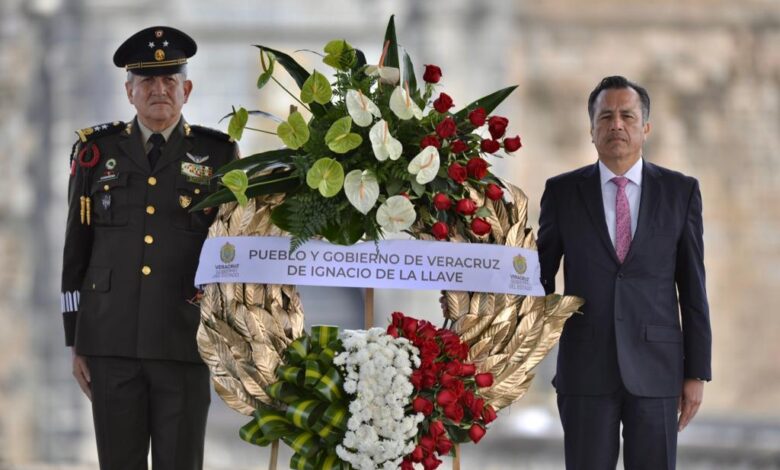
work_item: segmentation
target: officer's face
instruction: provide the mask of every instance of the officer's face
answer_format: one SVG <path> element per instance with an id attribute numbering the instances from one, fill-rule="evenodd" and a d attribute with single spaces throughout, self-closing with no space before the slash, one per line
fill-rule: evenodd
<path id="1" fill-rule="evenodd" d="M 129 102 L 136 108 L 139 120 L 147 127 L 155 131 L 159 131 L 171 126 L 180 120 L 182 105 L 187 102 L 190 93 L 192 89 L 192 83 L 181 74 L 173 74 L 171 75 L 149 76 L 132 75 L 132 79 L 125 84 Z"/>

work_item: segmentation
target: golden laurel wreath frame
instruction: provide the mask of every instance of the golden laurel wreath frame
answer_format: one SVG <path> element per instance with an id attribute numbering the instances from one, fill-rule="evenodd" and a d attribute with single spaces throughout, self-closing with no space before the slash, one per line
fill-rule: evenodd
<path id="1" fill-rule="evenodd" d="M 273 400 L 265 393 L 265 387 L 277 381 L 275 370 L 283 359 L 283 351 L 304 331 L 304 311 L 295 285 L 223 283 L 206 285 L 201 303 L 201 321 L 197 336 L 197 341 L 201 356 L 210 369 L 215 390 L 229 407 L 245 415 L 251 415 L 260 403 L 272 404 Z M 554 294 L 538 297 L 445 290 L 446 306 L 445 318 L 452 322 L 452 328 L 470 348 L 469 360 L 475 364 L 478 372 L 492 372 L 495 382 L 490 388 L 481 390 L 486 402 L 498 410 L 520 399 L 527 391 L 534 376 L 531 371 L 557 343 L 565 321 L 585 303 L 581 298 Z M 470 196 L 478 205 L 488 208 L 491 233 L 478 237 L 468 230 L 451 235 L 452 242 L 490 243 L 537 249 L 532 229 L 526 227 L 528 199 L 522 190 L 502 180 L 512 202 L 490 200 L 470 186 Z M 238 236 L 280 236 L 286 234 L 270 222 L 271 211 L 285 199 L 283 194 L 254 197 L 243 208 L 235 202 L 223 204 L 209 231 L 209 237 Z M 430 241 L 433 237 L 418 223 L 411 230 L 416 238 Z M 269 468 L 276 469 L 277 441 L 273 446 Z M 459 468 L 459 449 L 456 448 L 455 468 Z"/>

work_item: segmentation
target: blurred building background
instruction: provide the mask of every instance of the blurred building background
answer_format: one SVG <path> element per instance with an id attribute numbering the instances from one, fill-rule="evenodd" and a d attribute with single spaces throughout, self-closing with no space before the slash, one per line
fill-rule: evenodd
<path id="1" fill-rule="evenodd" d="M 379 59 L 386 20 L 395 13 L 399 40 L 418 66 L 432 62 L 444 69 L 443 85 L 459 107 L 500 87 L 519 83 L 519 88 L 498 110 L 523 137 L 524 147 L 514 157 L 494 162 L 498 173 L 524 189 L 530 198 L 530 219 L 534 226 L 545 178 L 596 161 L 588 133 L 587 94 L 604 75 L 622 74 L 648 87 L 651 96 L 653 132 L 644 152 L 648 160 L 700 178 L 704 202 L 706 260 L 714 337 L 714 382 L 705 387 L 705 402 L 694 424 L 681 435 L 680 469 L 780 469 L 780 317 L 775 310 L 780 303 L 780 20 L 778 0 L 586 0 L 448 0 L 284 0 L 170 0 L 4 0 L 0 5 L 0 323 L 0 469 L 97 468 L 90 410 L 70 374 L 70 352 L 64 348 L 58 296 L 69 156 L 75 129 L 134 116 L 123 89 L 125 73 L 110 63 L 115 48 L 134 31 L 157 23 L 179 27 L 194 37 L 200 47 L 188 70 L 196 88 L 184 112 L 189 122 L 225 129 L 219 119 L 234 105 L 285 115 L 290 98 L 272 84 L 257 92 L 258 54 L 252 44 L 261 43 L 287 52 L 320 48 L 330 39 L 343 38 L 366 53 L 370 63 Z M 550 358 L 543 363 L 529 396 L 505 412 L 479 446 L 464 446 L 464 468 L 501 469 L 562 469 L 562 443 L 550 380 L 554 366 Z M 237 428 L 247 420 L 228 409 L 215 396 L 208 429 L 207 468 L 266 468 L 265 451 L 238 440 Z M 437 318 L 436 293 L 379 291 L 376 298 L 377 323 L 394 310 Z M 348 326 L 360 326 L 360 292 L 310 289 L 303 294 L 310 321 L 327 321 L 337 296 L 354 307 L 355 315 L 339 318 Z M 254 133 L 240 142 L 244 155 L 281 145 L 275 140 Z M 300 51 L 294 56 L 308 68 L 326 69 L 315 54 Z"/>

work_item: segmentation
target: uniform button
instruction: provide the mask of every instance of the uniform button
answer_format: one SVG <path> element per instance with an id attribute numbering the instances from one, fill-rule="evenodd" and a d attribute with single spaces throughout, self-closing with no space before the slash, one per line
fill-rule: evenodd
<path id="1" fill-rule="evenodd" d="M 146 213 L 150 215 L 153 215 L 155 212 L 155 207 L 151 205 L 150 205 L 146 207 Z"/>
<path id="2" fill-rule="evenodd" d="M 107 185 L 104 185 L 103 189 L 105 190 L 103 191 L 109 191 L 110 188 L 109 185 L 105 184 Z"/>
<path id="3" fill-rule="evenodd" d="M 153 177 L 149 177 L 147 181 L 149 186 L 154 186 L 158 183 L 157 182 L 156 178 L 152 176 Z"/>
<path id="4" fill-rule="evenodd" d="M 144 242 L 147 244 L 151 245 L 152 244 L 154 240 L 152 236 L 150 235 L 146 235 L 144 238 Z"/>
<path id="5" fill-rule="evenodd" d="M 141 270 L 142 273 L 147 276 L 150 275 L 151 271 L 151 268 L 148 266 L 143 266 Z"/>
<path id="6" fill-rule="evenodd" d="M 194 190 L 194 194 L 200 194 L 200 192 L 201 192 L 199 188 L 195 188 Z"/>

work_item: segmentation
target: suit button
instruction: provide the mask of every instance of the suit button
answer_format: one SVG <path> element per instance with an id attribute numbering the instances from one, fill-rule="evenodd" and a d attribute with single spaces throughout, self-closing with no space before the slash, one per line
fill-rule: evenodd
<path id="1" fill-rule="evenodd" d="M 624 278 L 624 274 L 622 273 L 618 273 L 617 278 L 620 280 Z"/>
<path id="2" fill-rule="evenodd" d="M 147 181 L 149 186 L 154 186 L 158 183 L 157 182 L 156 178 L 152 176 L 153 177 L 149 177 Z"/>
<path id="3" fill-rule="evenodd" d="M 150 215 L 153 215 L 155 212 L 155 207 L 151 205 L 150 205 L 146 207 L 146 213 Z"/>
<path id="4" fill-rule="evenodd" d="M 150 235 L 146 235 L 144 238 L 144 242 L 149 245 L 151 245 L 152 244 L 154 240 L 152 236 Z"/>
<path id="5" fill-rule="evenodd" d="M 147 276 L 150 275 L 151 271 L 151 268 L 148 266 L 143 266 L 141 270 L 142 273 Z"/>

